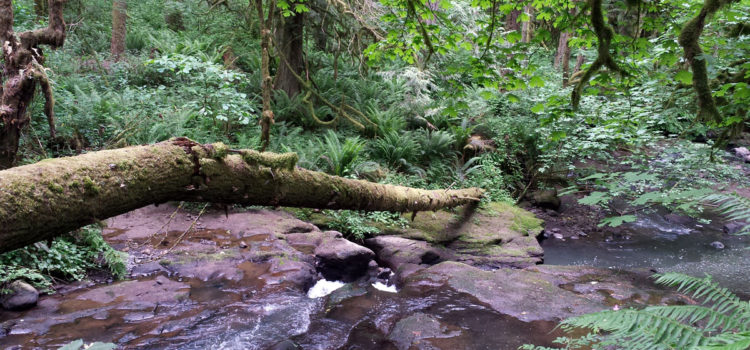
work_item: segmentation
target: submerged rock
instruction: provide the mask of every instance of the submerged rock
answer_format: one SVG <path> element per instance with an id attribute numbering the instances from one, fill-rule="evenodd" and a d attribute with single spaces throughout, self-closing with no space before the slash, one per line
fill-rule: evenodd
<path id="1" fill-rule="evenodd" d="M 718 250 L 721 250 L 725 248 L 725 246 L 722 242 L 718 241 L 713 241 L 715 242 L 710 243 L 710 246 Z"/>
<path id="2" fill-rule="evenodd" d="M 23 281 L 18 280 L 13 282 L 5 288 L 10 291 L 8 294 L 0 295 L 0 303 L 4 309 L 14 311 L 22 311 L 33 307 L 36 305 L 39 298 L 39 292 L 34 287 Z"/>

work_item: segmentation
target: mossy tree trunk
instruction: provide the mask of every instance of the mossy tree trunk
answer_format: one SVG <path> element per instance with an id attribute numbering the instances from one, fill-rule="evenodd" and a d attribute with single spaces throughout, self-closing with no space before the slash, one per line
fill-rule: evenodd
<path id="1" fill-rule="evenodd" d="M 683 47 L 686 60 L 691 66 L 693 74 L 692 81 L 694 90 L 696 91 L 698 103 L 698 117 L 700 121 L 719 123 L 721 120 L 721 116 L 716 106 L 709 83 L 706 61 L 703 57 L 703 52 L 699 44 L 699 40 L 704 28 L 707 19 L 715 13 L 722 7 L 738 0 L 705 0 L 702 8 L 698 15 L 685 24 L 679 35 L 678 42 Z"/>
<path id="2" fill-rule="evenodd" d="M 41 87 L 46 100 L 44 111 L 49 121 L 51 137 L 55 138 L 55 133 L 53 109 L 54 102 L 51 86 L 43 66 L 44 58 L 40 45 L 48 45 L 54 49 L 63 45 L 66 33 L 63 17 L 63 4 L 66 0 L 48 0 L 48 27 L 20 33 L 15 33 L 13 29 L 14 17 L 12 0 L 0 0 L 0 42 L 4 64 L 3 70 L 0 76 L 0 170 L 11 167 L 15 162 L 22 129 L 28 125 L 30 119 L 27 113 L 27 109 L 34 95 L 38 83 Z"/>
<path id="3" fill-rule="evenodd" d="M 424 211 L 475 203 L 482 195 L 482 190 L 474 188 L 458 190 L 423 190 L 337 177 L 296 167 L 297 156 L 293 153 L 283 154 L 262 153 L 250 150 L 232 150 L 221 144 L 202 145 L 184 138 L 178 138 L 158 144 L 95 152 L 73 157 L 46 160 L 41 162 L 0 171 L 0 252 L 5 252 L 70 231 L 82 226 L 147 205 L 169 201 L 201 201 L 250 205 L 290 206 L 298 207 L 406 212 Z"/>
<path id="4" fill-rule="evenodd" d="M 118 61 L 125 50 L 126 38 L 127 28 L 126 30 L 127 12 L 127 0 L 114 0 L 112 6 L 112 22 L 111 45 L 111 52 L 112 58 L 116 61 Z"/>

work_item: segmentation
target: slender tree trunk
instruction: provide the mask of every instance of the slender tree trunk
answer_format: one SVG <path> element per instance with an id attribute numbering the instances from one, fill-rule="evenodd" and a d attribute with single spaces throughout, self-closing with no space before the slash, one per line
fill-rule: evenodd
<path id="1" fill-rule="evenodd" d="M 111 45 L 111 54 L 114 60 L 118 61 L 125 50 L 126 36 L 127 31 L 126 27 L 127 15 L 127 0 L 114 0 L 112 6 L 112 22 Z"/>
<path id="2" fill-rule="evenodd" d="M 271 97 L 273 80 L 270 74 L 270 54 L 272 19 L 273 21 L 276 4 L 275 0 L 269 0 L 269 12 L 268 17 L 265 17 L 263 5 L 263 0 L 255 0 L 256 9 L 259 19 L 259 27 L 261 35 L 261 84 L 263 109 L 260 121 L 261 129 L 261 151 L 265 151 L 270 143 L 270 130 L 271 126 L 274 122 L 274 115 L 271 106 Z"/>
<path id="3" fill-rule="evenodd" d="M 278 24 L 276 39 L 275 43 L 282 61 L 286 61 L 288 65 L 282 62 L 279 66 L 276 76 L 275 89 L 285 91 L 289 97 L 293 97 L 300 93 L 301 89 L 300 83 L 290 71 L 290 66 L 296 74 L 301 76 L 304 69 L 303 53 L 304 13 L 297 13 L 292 16 L 284 18 L 277 22 Z"/>
<path id="4" fill-rule="evenodd" d="M 557 51 L 555 58 L 555 68 L 561 68 L 562 72 L 562 82 L 564 88 L 568 85 L 570 74 L 569 62 L 571 53 L 569 45 L 570 32 L 561 32 L 560 36 Z"/>
<path id="5" fill-rule="evenodd" d="M 5 252 L 64 233 L 82 226 L 147 205 L 174 200 L 318 208 L 410 212 L 434 210 L 478 202 L 483 190 L 474 188 L 459 190 L 423 190 L 338 177 L 295 167 L 297 157 L 295 153 L 281 154 L 261 153 L 250 150 L 232 150 L 221 144 L 201 145 L 184 138 L 177 138 L 158 144 L 95 152 L 73 157 L 56 159 L 0 171 L 0 252 Z"/>
<path id="6" fill-rule="evenodd" d="M 522 23 L 522 42 L 526 43 L 530 43 L 532 38 L 533 24 L 533 20 L 534 8 L 530 5 L 524 7 L 524 13 L 528 16 L 528 20 Z"/>
<path id="7" fill-rule="evenodd" d="M 34 10 L 37 16 L 39 17 L 43 17 L 47 15 L 48 11 L 48 5 L 47 0 L 34 0 Z"/>
<path id="8" fill-rule="evenodd" d="M 581 53 L 579 53 L 576 60 L 576 64 L 574 68 L 574 74 L 578 73 L 581 69 L 584 62 L 585 62 L 585 58 L 583 54 Z"/>
<path id="9" fill-rule="evenodd" d="M 16 158 L 22 129 L 28 124 L 30 120 L 27 113 L 27 109 L 34 95 L 37 83 L 41 85 L 46 102 L 44 110 L 50 125 L 50 136 L 54 138 L 55 134 L 53 108 L 54 102 L 49 81 L 43 67 L 44 57 L 40 45 L 48 45 L 54 49 L 63 45 L 65 38 L 65 25 L 62 12 L 64 0 L 48 0 L 49 22 L 48 27 L 16 34 L 13 29 L 14 19 L 12 0 L 0 0 L 0 41 L 4 64 L 0 82 L 2 86 L 0 90 L 0 170 L 8 168 L 14 165 Z"/>

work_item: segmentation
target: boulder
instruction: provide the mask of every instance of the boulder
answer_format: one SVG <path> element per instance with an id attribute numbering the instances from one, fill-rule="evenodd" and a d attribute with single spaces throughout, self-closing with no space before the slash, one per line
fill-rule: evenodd
<path id="1" fill-rule="evenodd" d="M 458 262 L 444 262 L 413 273 L 404 280 L 403 289 L 408 291 L 420 291 L 424 293 L 450 288 L 458 292 L 470 295 L 497 312 L 514 317 L 524 322 L 541 321 L 554 321 L 572 316 L 603 310 L 618 305 L 618 307 L 641 307 L 647 304 L 669 304 L 678 302 L 689 303 L 689 299 L 679 294 L 654 285 L 647 270 L 637 271 L 613 270 L 583 266 L 562 266 L 540 265 L 522 269 L 513 269 L 503 268 L 492 271 L 487 271 Z"/>
<path id="2" fill-rule="evenodd" d="M 539 190 L 532 193 L 532 198 L 536 206 L 547 209 L 551 209 L 556 211 L 560 209 L 561 201 L 555 189 L 551 190 Z"/>
<path id="3" fill-rule="evenodd" d="M 726 224 L 722 227 L 724 233 L 729 234 L 735 234 L 741 231 L 746 225 L 742 223 L 738 222 L 734 221 L 736 222 L 730 222 Z"/>
<path id="4" fill-rule="evenodd" d="M 434 264 L 446 260 L 459 261 L 489 269 L 504 267 L 524 268 L 542 262 L 543 251 L 536 238 L 542 230 L 542 222 L 530 212 L 506 203 L 495 202 L 487 204 L 471 213 L 464 212 L 459 215 L 446 211 L 428 212 L 420 213 L 404 228 L 391 228 L 385 231 L 388 236 L 398 236 L 403 239 L 388 238 L 384 239 L 377 238 L 365 242 L 378 253 L 378 259 L 396 271 L 400 271 L 399 264 L 416 265 Z"/>
<path id="5" fill-rule="evenodd" d="M 371 250 L 342 238 L 338 234 L 337 237 L 325 239 L 321 244 L 316 247 L 314 252 L 317 259 L 317 269 L 327 280 L 340 280 L 346 282 L 351 282 L 365 275 L 368 269 L 369 262 L 374 259 L 375 253 Z"/>
<path id="6" fill-rule="evenodd" d="M 378 258 L 379 262 L 393 270 L 398 269 L 401 265 L 406 263 L 413 264 L 423 264 L 432 265 L 443 261 L 448 254 L 444 249 L 434 247 L 428 242 L 404 238 L 397 236 L 376 236 L 376 237 L 365 240 L 365 245 L 374 251 Z"/>
<path id="7" fill-rule="evenodd" d="M 4 309 L 14 311 L 22 311 L 33 307 L 36 305 L 39 298 L 39 292 L 34 287 L 23 281 L 18 280 L 11 283 L 11 284 L 4 288 L 11 292 L 0 296 L 0 303 Z"/>

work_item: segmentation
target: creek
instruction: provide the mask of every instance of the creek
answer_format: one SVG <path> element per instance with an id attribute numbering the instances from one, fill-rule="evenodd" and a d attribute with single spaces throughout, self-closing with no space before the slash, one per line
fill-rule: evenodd
<path id="1" fill-rule="evenodd" d="M 552 340 L 562 334 L 555 327 L 560 316 L 584 313 L 630 303 L 669 303 L 678 300 L 651 286 L 647 275 L 578 266 L 571 268 L 553 265 L 590 265 L 602 267 L 650 268 L 662 271 L 675 270 L 697 274 L 709 273 L 734 289 L 747 289 L 748 239 L 723 235 L 718 224 L 702 225 L 695 221 L 677 225 L 665 221 L 661 215 L 643 217 L 640 221 L 614 230 L 605 230 L 577 240 L 543 240 L 546 264 L 524 270 L 479 268 L 457 263 L 440 263 L 399 282 L 397 289 L 388 284 L 388 276 L 345 283 L 326 282 L 317 277 L 309 254 L 316 248 L 298 240 L 327 234 L 310 225 L 282 213 L 261 210 L 242 213 L 207 213 L 198 225 L 199 231 L 187 237 L 178 250 L 164 255 L 168 246 L 194 219 L 193 215 L 177 215 L 170 233 L 153 241 L 153 237 L 175 208 L 149 207 L 110 220 L 105 237 L 119 249 L 127 250 L 134 260 L 131 279 L 106 284 L 78 283 L 66 286 L 56 294 L 42 298 L 36 308 L 23 312 L 0 312 L 0 348 L 54 348 L 75 340 L 114 342 L 126 349 L 296 349 L 371 349 L 514 349 L 525 343 L 552 346 Z M 727 248 L 718 251 L 709 245 L 719 239 Z M 160 261 L 148 261 L 148 256 L 161 256 Z"/>
<path id="2" fill-rule="evenodd" d="M 670 216 L 661 209 L 647 214 L 640 214 L 636 222 L 624 224 L 616 228 L 605 228 L 597 232 L 589 233 L 587 237 L 578 239 L 545 239 L 542 243 L 545 264 L 562 265 L 583 265 L 610 268 L 647 268 L 659 272 L 678 272 L 701 277 L 711 275 L 713 280 L 738 293 L 747 293 L 750 289 L 750 280 L 748 273 L 750 266 L 750 236 L 729 235 L 722 231 L 722 217 L 708 213 L 702 217 L 706 223 L 687 218 L 669 221 Z M 724 245 L 724 249 L 718 249 L 711 245 L 717 241 Z"/>

